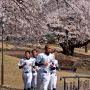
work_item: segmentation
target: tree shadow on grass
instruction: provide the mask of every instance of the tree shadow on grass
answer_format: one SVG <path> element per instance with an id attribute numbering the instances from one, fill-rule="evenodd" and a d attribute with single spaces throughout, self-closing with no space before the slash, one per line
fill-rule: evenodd
<path id="1" fill-rule="evenodd" d="M 90 55 L 87 55 L 78 53 L 74 53 L 73 57 L 74 56 L 75 57 L 79 57 L 81 59 L 90 59 Z"/>
<path id="2" fill-rule="evenodd" d="M 17 54 L 15 55 L 9 55 L 15 57 L 16 57 L 21 59 L 25 57 L 21 54 Z"/>

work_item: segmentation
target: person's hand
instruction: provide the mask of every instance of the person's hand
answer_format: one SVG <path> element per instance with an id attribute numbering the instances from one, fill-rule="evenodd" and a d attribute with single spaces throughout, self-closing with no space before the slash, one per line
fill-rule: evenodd
<path id="1" fill-rule="evenodd" d="M 19 69 L 23 68 L 26 64 L 25 62 L 23 65 L 19 66 Z"/>
<path id="2" fill-rule="evenodd" d="M 48 66 L 48 61 L 45 61 L 43 64 L 46 66 Z"/>
<path id="3" fill-rule="evenodd" d="M 36 69 L 34 68 L 31 70 L 36 71 Z"/>
<path id="4" fill-rule="evenodd" d="M 50 64 L 50 67 L 53 67 L 54 65 L 55 64 Z"/>

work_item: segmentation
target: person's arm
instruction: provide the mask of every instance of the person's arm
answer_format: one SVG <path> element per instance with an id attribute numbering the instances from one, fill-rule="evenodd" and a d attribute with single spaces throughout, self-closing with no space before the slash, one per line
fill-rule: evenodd
<path id="1" fill-rule="evenodd" d="M 20 70 L 21 69 L 26 65 L 26 64 L 23 59 L 21 59 L 18 64 Z"/>
<path id="2" fill-rule="evenodd" d="M 58 70 L 60 70 L 58 62 L 58 61 L 57 59 L 56 70 L 60 71 Z"/>
<path id="3" fill-rule="evenodd" d="M 26 64 L 25 62 L 24 64 L 19 66 L 19 69 L 22 69 Z"/>
<path id="4" fill-rule="evenodd" d="M 39 67 L 43 65 L 43 63 L 39 62 L 35 62 L 35 66 L 39 66 Z"/>
<path id="5" fill-rule="evenodd" d="M 42 60 L 42 56 L 43 55 L 39 54 L 36 59 L 35 66 L 39 66 L 39 67 L 43 65 Z"/>
<path id="6" fill-rule="evenodd" d="M 59 70 L 59 67 L 56 67 L 56 70 Z"/>
<path id="7" fill-rule="evenodd" d="M 54 63 L 55 62 L 51 62 L 50 66 L 51 70 L 56 70 L 56 67 Z"/>
<path id="8" fill-rule="evenodd" d="M 49 66 L 51 66 L 51 70 L 59 70 L 58 63 L 58 61 L 54 61 L 56 62 L 51 62 L 53 63 Z"/>

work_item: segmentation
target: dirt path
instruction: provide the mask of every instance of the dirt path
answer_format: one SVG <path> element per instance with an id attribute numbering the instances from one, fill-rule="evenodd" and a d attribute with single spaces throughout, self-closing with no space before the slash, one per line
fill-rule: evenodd
<path id="1" fill-rule="evenodd" d="M 0 87 L 0 90 L 23 90 L 21 89 L 16 89 L 4 87 Z M 57 90 L 61 90 L 58 86 L 57 89 Z"/>
<path id="2" fill-rule="evenodd" d="M 0 90 L 21 90 L 19 89 L 14 89 L 12 88 L 0 87 Z"/>

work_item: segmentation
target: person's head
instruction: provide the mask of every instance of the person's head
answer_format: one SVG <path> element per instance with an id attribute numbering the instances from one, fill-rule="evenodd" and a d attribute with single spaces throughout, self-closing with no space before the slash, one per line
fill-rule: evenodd
<path id="1" fill-rule="evenodd" d="M 32 55 L 35 59 L 37 57 L 38 53 L 39 52 L 35 49 L 33 49 L 32 51 Z"/>
<path id="2" fill-rule="evenodd" d="M 56 49 L 53 48 L 51 52 L 52 54 L 55 53 Z"/>
<path id="3" fill-rule="evenodd" d="M 25 51 L 25 58 L 29 59 L 31 55 L 29 54 L 31 54 L 29 50 Z"/>
<path id="4" fill-rule="evenodd" d="M 45 46 L 45 52 L 46 54 L 50 54 L 52 50 L 50 45 L 48 44 L 46 45 Z"/>

